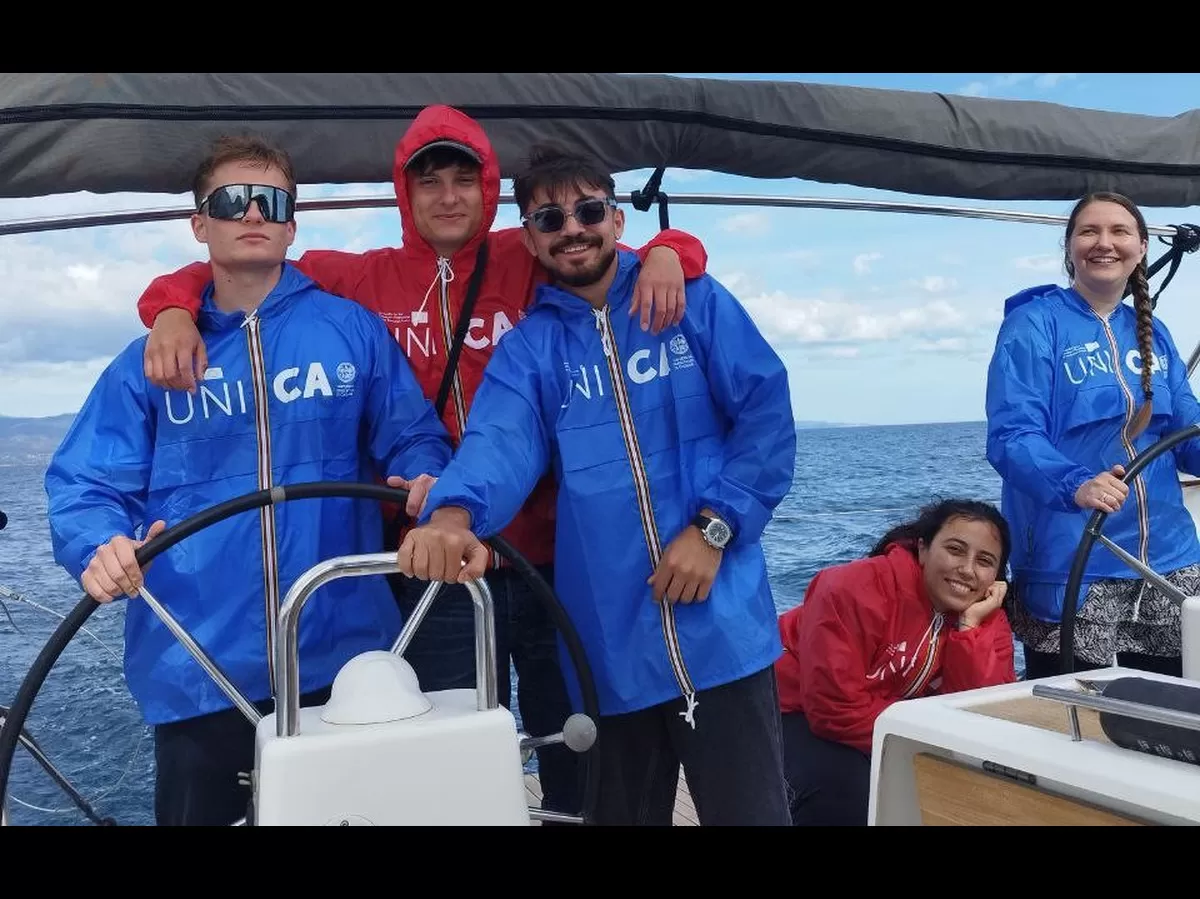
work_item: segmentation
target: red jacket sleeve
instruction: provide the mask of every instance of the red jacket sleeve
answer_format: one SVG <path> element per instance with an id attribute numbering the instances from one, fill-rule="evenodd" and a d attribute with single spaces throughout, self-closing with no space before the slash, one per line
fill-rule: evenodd
<path id="1" fill-rule="evenodd" d="M 688 233 L 677 229 L 664 229 L 659 232 L 646 244 L 635 252 L 643 264 L 650 250 L 661 245 L 673 249 L 679 256 L 685 279 L 697 278 L 705 273 L 707 262 L 707 253 L 701 241 Z"/>
<path id="2" fill-rule="evenodd" d="M 294 263 L 297 268 L 311 279 L 323 290 L 359 303 L 365 307 L 377 312 L 373 297 L 357 296 L 366 267 L 365 261 L 368 255 L 332 250 L 311 250 L 306 252 Z"/>
<path id="3" fill-rule="evenodd" d="M 871 589 L 850 589 L 841 576 L 822 571 L 815 576 L 806 594 L 801 624 L 797 634 L 795 655 L 804 685 L 803 708 L 811 731 L 819 737 L 852 746 L 869 755 L 871 751 L 875 719 L 890 705 L 890 700 L 876 695 L 869 688 L 866 668 L 886 634 L 886 605 L 871 595 Z"/>
<path id="4" fill-rule="evenodd" d="M 202 294 L 206 286 L 212 279 L 211 265 L 207 262 L 195 262 L 174 272 L 154 278 L 138 300 L 138 313 L 146 328 L 152 328 L 159 313 L 168 308 L 181 308 L 189 311 L 194 322 L 198 317 Z"/>
<path id="5" fill-rule="evenodd" d="M 942 669 L 942 683 L 938 693 L 945 694 L 1016 682 L 1014 660 L 1013 635 L 1006 615 L 1002 609 L 998 609 L 979 625 L 969 630 L 954 629 L 947 634 Z"/>
<path id="6" fill-rule="evenodd" d="M 148 328 L 152 328 L 157 317 L 164 309 L 175 307 L 188 310 L 194 322 L 198 317 L 202 293 L 212 278 L 211 264 L 207 262 L 195 262 L 169 274 L 155 278 L 139 298 L 138 309 L 143 324 Z M 324 290 L 351 299 L 358 299 L 353 295 L 360 281 L 363 269 L 363 255 L 334 251 L 313 250 L 305 253 L 293 264 Z"/>

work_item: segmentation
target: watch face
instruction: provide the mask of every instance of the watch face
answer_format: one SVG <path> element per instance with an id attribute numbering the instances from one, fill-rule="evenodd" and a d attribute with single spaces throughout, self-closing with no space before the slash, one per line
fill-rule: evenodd
<path id="1" fill-rule="evenodd" d="M 707 530 L 708 535 L 712 542 L 720 546 L 725 545 L 730 538 L 731 532 L 729 528 L 725 523 L 718 520 L 714 520 L 709 523 Z"/>

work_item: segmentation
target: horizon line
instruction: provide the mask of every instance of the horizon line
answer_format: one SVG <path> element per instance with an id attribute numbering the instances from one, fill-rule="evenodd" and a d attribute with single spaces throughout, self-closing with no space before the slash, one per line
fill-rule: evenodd
<path id="1" fill-rule="evenodd" d="M 969 424 L 984 423 L 986 419 L 973 419 L 895 422 L 845 422 L 821 419 L 802 419 L 796 418 L 795 422 L 797 426 L 806 424 L 813 425 L 827 425 L 831 427 L 850 428 L 873 427 L 898 427 L 924 425 L 955 424 Z M 10 415 L 6 413 L 0 413 L 0 419 L 16 421 L 45 421 L 66 416 L 73 416 L 79 414 L 77 409 L 75 412 L 54 413 L 42 416 L 32 416 Z"/>

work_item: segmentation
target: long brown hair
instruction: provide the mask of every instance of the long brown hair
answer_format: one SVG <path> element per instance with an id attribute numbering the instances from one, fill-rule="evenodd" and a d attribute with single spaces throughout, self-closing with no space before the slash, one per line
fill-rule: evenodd
<path id="1" fill-rule="evenodd" d="M 916 518 L 896 525 L 886 532 L 869 552 L 867 557 L 883 555 L 891 544 L 899 543 L 916 556 L 919 540 L 929 545 L 946 523 L 955 518 L 961 518 L 971 521 L 982 521 L 992 524 L 999 534 L 1001 543 L 1001 556 L 998 561 L 997 572 L 998 579 L 1004 579 L 1011 548 L 1011 539 L 1009 526 L 1000 511 L 993 504 L 966 498 L 948 498 L 928 504 L 919 510 Z"/>
<path id="2" fill-rule="evenodd" d="M 1128 427 L 1127 438 L 1131 441 L 1143 432 L 1149 424 L 1153 406 L 1152 371 L 1155 358 L 1153 348 L 1153 306 L 1149 291 L 1146 260 L 1144 255 L 1129 277 L 1127 286 L 1134 299 L 1138 348 L 1141 359 L 1141 386 L 1144 400 Z M 1064 258 L 1065 270 L 1073 282 L 1076 271 L 1070 257 L 1070 241 L 1079 213 L 1093 202 L 1109 202 L 1122 206 L 1134 219 L 1142 242 L 1148 241 L 1148 229 L 1142 213 L 1130 199 L 1119 193 L 1101 191 L 1087 194 L 1076 203 L 1066 224 Z M 1113 364 L 1120 364 L 1118 359 Z"/>

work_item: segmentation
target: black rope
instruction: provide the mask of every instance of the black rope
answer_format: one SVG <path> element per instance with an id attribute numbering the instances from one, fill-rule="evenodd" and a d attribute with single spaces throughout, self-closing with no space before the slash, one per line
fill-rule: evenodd
<path id="1" fill-rule="evenodd" d="M 652 174 L 643 189 L 631 191 L 631 203 L 636 210 L 644 212 L 648 211 L 653 203 L 657 202 L 659 206 L 659 218 L 660 230 L 666 230 L 670 227 L 669 222 L 669 197 L 660 190 L 661 182 L 665 172 L 665 167 L 658 167 Z"/>
<path id="2" fill-rule="evenodd" d="M 113 818 L 100 816 L 87 801 L 61 773 L 55 768 L 31 734 L 24 728 L 20 728 L 18 738 L 21 743 L 47 774 L 63 791 L 82 812 L 90 820 L 95 824 L 105 826 L 116 826 L 116 822 Z M 0 705 L 0 729 L 4 726 L 11 712 L 7 706 Z"/>
<path id="3" fill-rule="evenodd" d="M 1151 297 L 1152 310 L 1156 308 L 1159 296 L 1176 274 L 1184 253 L 1193 253 L 1200 247 L 1200 227 L 1189 224 L 1175 225 L 1175 233 L 1170 239 L 1160 236 L 1160 242 L 1171 244 L 1171 249 L 1147 268 L 1147 282 L 1165 265 L 1169 263 L 1170 267 L 1162 283 Z M 1132 294 L 1132 287 L 1127 285 L 1122 299 Z"/>

